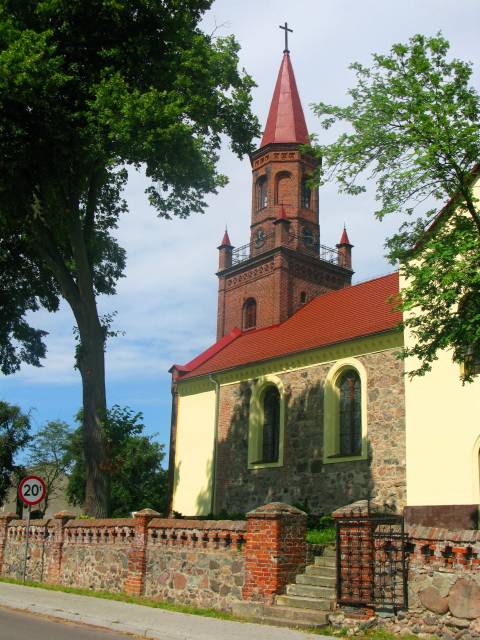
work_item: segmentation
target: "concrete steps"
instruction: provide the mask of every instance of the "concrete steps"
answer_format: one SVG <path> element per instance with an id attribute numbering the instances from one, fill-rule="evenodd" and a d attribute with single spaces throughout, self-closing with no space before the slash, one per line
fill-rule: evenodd
<path id="1" fill-rule="evenodd" d="M 304 629 L 322 627 L 328 624 L 328 612 L 319 610 L 308 611 L 304 609 L 295 608 L 276 605 L 264 605 L 245 602 L 238 602 L 233 605 L 232 613 L 238 617 L 248 619 L 249 621 L 262 623 L 277 626 L 302 628 Z"/>
<path id="2" fill-rule="evenodd" d="M 276 596 L 275 605 L 264 605 L 255 603 L 243 602 L 236 603 L 233 607 L 233 613 L 238 616 L 253 621 L 278 626 L 285 626 L 303 629 L 314 628 L 320 628 L 328 624 L 328 617 L 335 603 L 336 560 L 335 549 L 331 547 L 325 547 L 322 556 L 315 556 L 314 563 L 306 567 L 305 573 L 297 575 L 294 583 L 287 585 L 285 594 Z"/>

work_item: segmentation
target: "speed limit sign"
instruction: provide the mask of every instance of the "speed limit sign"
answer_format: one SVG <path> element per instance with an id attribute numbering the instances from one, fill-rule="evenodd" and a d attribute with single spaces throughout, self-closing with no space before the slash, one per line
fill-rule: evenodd
<path id="1" fill-rule="evenodd" d="M 35 505 L 42 501 L 46 495 L 46 487 L 43 479 L 37 476 L 31 475 L 22 479 L 18 488 L 18 494 L 20 499 L 26 504 L 30 506 Z"/>

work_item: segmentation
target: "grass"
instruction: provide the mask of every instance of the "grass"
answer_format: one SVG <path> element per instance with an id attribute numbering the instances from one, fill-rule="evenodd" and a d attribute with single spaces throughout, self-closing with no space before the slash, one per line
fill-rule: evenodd
<path id="1" fill-rule="evenodd" d="M 211 608 L 202 608 L 184 604 L 176 604 L 164 601 L 156 600 L 144 597 L 130 596 L 120 593 L 113 593 L 105 591 L 94 591 L 89 589 L 50 584 L 26 580 L 24 584 L 22 580 L 5 577 L 0 577 L 0 582 L 8 583 L 37 588 L 98 598 L 117 601 L 151 607 L 175 612 L 227 620 L 237 620 L 239 619 L 228 613 Z"/>
<path id="2" fill-rule="evenodd" d="M 307 532 L 307 542 L 313 544 L 331 544 L 335 542 L 335 527 L 326 527 L 328 528 L 316 529 L 309 529 Z"/>
<path id="3" fill-rule="evenodd" d="M 384 629 L 372 629 L 359 632 L 353 636 L 348 636 L 348 628 L 334 628 L 330 626 L 325 627 L 308 629 L 309 633 L 327 636 L 344 638 L 348 637 L 352 637 L 356 640 L 399 640 L 400 636 L 397 634 L 387 631 Z M 418 640 L 418 636 L 412 635 L 402 636 L 402 640 Z M 432 640 L 438 640 L 437 636 L 431 636 Z"/>

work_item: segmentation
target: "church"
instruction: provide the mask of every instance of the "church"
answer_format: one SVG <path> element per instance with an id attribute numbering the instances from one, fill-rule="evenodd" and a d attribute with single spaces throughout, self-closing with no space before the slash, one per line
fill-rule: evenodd
<path id="1" fill-rule="evenodd" d="M 394 306 L 402 283 L 398 271 L 352 286 L 352 246 L 346 229 L 339 229 L 339 241 L 334 249 L 320 244 L 318 191 L 308 185 L 317 161 L 300 150 L 309 137 L 289 53 L 285 48 L 260 147 L 251 155 L 252 183 L 250 242 L 234 249 L 226 231 L 219 246 L 217 342 L 187 364 L 171 366 L 173 402 L 170 453 L 171 511 L 186 516 L 241 513 L 274 500 L 296 505 L 320 514 L 364 498 L 384 511 L 403 512 L 416 523 L 469 528 L 478 526 L 480 425 L 480 384 L 477 380 L 466 388 L 447 353 L 430 375 L 411 381 L 405 373 L 409 366 L 397 354 L 411 337 L 403 334 L 402 315 Z M 451 427 L 464 421 L 461 435 Z"/>

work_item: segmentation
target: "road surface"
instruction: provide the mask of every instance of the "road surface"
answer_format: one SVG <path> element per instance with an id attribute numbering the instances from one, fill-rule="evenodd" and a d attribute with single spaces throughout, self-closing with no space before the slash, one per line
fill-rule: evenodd
<path id="1" fill-rule="evenodd" d="M 133 640 L 134 636 L 122 634 L 105 630 L 93 629 L 85 626 L 63 621 L 57 621 L 27 613 L 0 608 L 0 640 Z"/>

